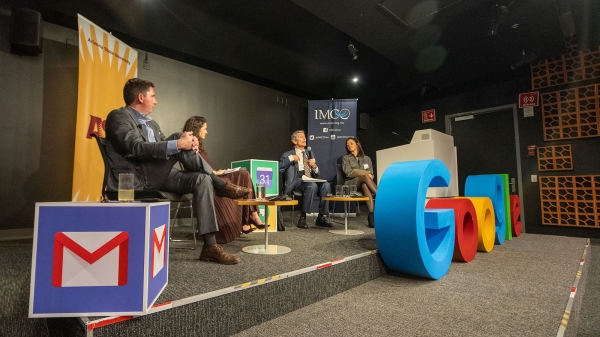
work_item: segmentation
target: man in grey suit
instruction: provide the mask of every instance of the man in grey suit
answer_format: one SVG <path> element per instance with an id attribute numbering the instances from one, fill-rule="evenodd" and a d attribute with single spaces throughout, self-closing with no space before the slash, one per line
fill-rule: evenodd
<path id="1" fill-rule="evenodd" d="M 328 227 L 332 227 L 331 223 L 326 219 L 325 215 L 329 214 L 328 206 L 328 202 L 322 199 L 330 193 L 330 184 L 327 182 L 314 182 L 303 180 L 303 176 L 310 178 L 318 178 L 319 174 L 319 169 L 313 156 L 312 153 L 306 151 L 306 137 L 303 130 L 299 130 L 292 133 L 291 140 L 294 145 L 294 149 L 283 153 L 279 161 L 279 173 L 284 174 L 284 194 L 288 194 L 293 190 L 301 191 L 303 195 L 302 212 L 298 222 L 297 227 L 305 229 L 309 227 L 306 222 L 306 213 L 310 212 L 311 207 L 314 196 L 318 195 L 321 199 L 319 206 L 319 213 L 315 223 L 317 226 Z"/>
<path id="2" fill-rule="evenodd" d="M 239 262 L 236 256 L 228 253 L 216 244 L 215 234 L 219 229 L 216 218 L 213 200 L 213 188 L 216 195 L 236 199 L 247 195 L 252 190 L 223 181 L 214 174 L 213 169 L 196 152 L 198 148 L 198 139 L 189 132 L 178 132 L 166 137 L 161 131 L 157 123 L 149 116 L 157 102 L 155 96 L 154 83 L 134 77 L 126 82 L 123 91 L 126 106 L 112 111 L 108 115 L 106 122 L 106 150 L 109 164 L 113 175 L 108 179 L 107 186 L 109 190 L 117 190 L 119 173 L 134 173 L 136 179 L 135 190 L 159 190 L 181 194 L 193 193 L 199 233 L 203 238 L 204 244 L 199 260 L 228 264 L 235 264 Z M 179 160 L 186 171 L 177 170 L 173 166 Z"/>

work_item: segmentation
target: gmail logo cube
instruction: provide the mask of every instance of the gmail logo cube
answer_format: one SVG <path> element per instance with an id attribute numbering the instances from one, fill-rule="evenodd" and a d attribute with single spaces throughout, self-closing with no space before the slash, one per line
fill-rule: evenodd
<path id="1" fill-rule="evenodd" d="M 63 317 L 140 315 L 147 314 L 168 283 L 168 229 L 170 207 L 168 202 L 144 203 L 90 203 L 63 202 L 59 203 L 36 203 L 30 294 L 29 317 Z"/>

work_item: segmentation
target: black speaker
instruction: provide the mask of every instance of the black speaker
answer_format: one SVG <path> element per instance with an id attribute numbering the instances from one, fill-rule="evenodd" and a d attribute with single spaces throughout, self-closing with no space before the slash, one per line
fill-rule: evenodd
<path id="1" fill-rule="evenodd" d="M 20 8 L 21 9 L 13 9 L 11 19 L 11 32 L 10 36 L 11 48 L 11 53 L 21 55 L 36 56 L 42 52 L 43 34 L 42 25 L 43 23 L 41 13 L 32 10 Z"/>
<path id="2" fill-rule="evenodd" d="M 369 121 L 369 115 L 366 113 L 361 113 L 359 116 L 359 128 L 364 130 L 368 129 Z"/>

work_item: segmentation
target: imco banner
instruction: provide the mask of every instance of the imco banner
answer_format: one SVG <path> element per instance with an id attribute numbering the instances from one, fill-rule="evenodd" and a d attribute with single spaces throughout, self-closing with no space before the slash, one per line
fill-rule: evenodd
<path id="1" fill-rule="evenodd" d="M 98 200 L 100 196 L 104 169 L 104 164 L 95 140 L 89 135 L 93 133 L 105 137 L 104 127 L 107 114 L 112 110 L 124 105 L 122 90 L 125 83 L 128 79 L 137 76 L 137 51 L 131 48 L 78 14 L 79 38 L 79 63 L 78 100 L 73 180 L 73 201 Z"/>
<path id="2" fill-rule="evenodd" d="M 336 178 L 335 163 L 341 163 L 341 157 L 346 154 L 345 143 L 348 137 L 356 137 L 357 123 L 357 99 L 340 99 L 336 100 L 330 100 L 308 101 L 308 125 L 307 146 L 311 146 L 320 171 L 320 178 L 328 180 L 330 182 L 335 182 Z"/>

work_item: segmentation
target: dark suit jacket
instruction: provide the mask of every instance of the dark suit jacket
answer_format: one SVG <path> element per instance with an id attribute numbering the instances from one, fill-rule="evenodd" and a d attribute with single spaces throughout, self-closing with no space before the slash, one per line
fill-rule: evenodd
<path id="1" fill-rule="evenodd" d="M 300 174 L 298 162 L 289 160 L 289 155 L 295 155 L 296 153 L 295 149 L 293 149 L 284 153 L 283 153 L 279 161 L 279 173 L 284 175 L 284 183 L 283 194 L 289 194 L 297 182 L 297 180 L 301 178 L 304 173 Z M 311 176 L 317 179 L 319 174 L 315 172 L 311 168 Z"/>
<path id="2" fill-rule="evenodd" d="M 167 178 L 170 171 L 177 160 L 177 156 L 167 156 L 167 140 L 178 139 L 181 133 L 175 133 L 167 138 L 161 131 L 159 125 L 152 120 L 148 124 L 154 133 L 157 142 L 149 142 L 145 131 L 139 122 L 136 112 L 129 106 L 114 110 L 108 114 L 106 122 L 106 150 L 109 163 L 112 173 L 107 182 L 109 191 L 116 191 L 118 187 L 118 173 L 134 173 L 136 179 L 135 190 L 150 189 L 159 189 Z"/>

